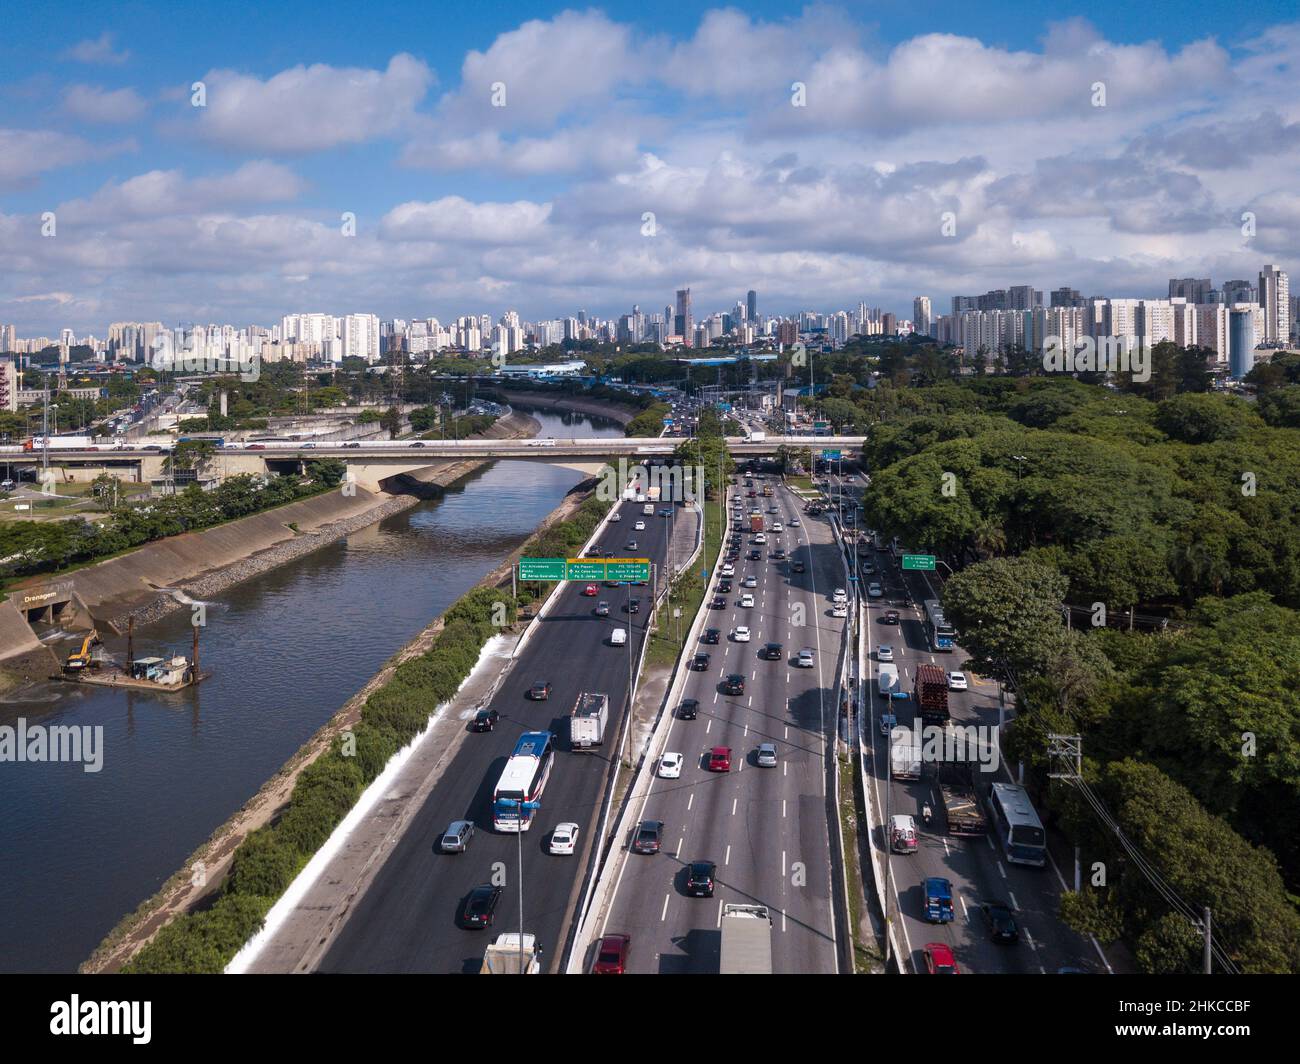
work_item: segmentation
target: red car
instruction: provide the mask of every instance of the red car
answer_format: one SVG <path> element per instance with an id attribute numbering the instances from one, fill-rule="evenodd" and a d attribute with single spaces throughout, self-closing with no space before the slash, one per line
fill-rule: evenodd
<path id="1" fill-rule="evenodd" d="M 596 584 L 587 584 L 582 593 L 584 596 L 591 597 L 595 597 L 598 593 L 598 588 Z"/>
<path id="2" fill-rule="evenodd" d="M 731 761 L 731 748 L 718 746 L 712 749 L 709 756 L 708 769 L 715 772 L 729 772 Z"/>
<path id="3" fill-rule="evenodd" d="M 949 946 L 942 943 L 928 943 L 924 948 L 924 953 L 927 970 L 929 974 L 960 974 L 956 960 Z"/>
<path id="4" fill-rule="evenodd" d="M 608 934 L 603 937 L 600 942 L 595 963 L 592 970 L 594 974 L 624 974 L 631 940 L 628 934 Z"/>

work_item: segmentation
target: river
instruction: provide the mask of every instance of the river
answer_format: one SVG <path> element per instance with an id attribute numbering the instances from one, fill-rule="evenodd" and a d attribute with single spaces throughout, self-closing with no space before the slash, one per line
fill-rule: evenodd
<path id="1" fill-rule="evenodd" d="M 166 697 L 51 685 L 50 702 L 0 703 L 0 725 L 24 716 L 30 724 L 103 727 L 102 770 L 88 774 L 80 764 L 0 763 L 0 971 L 55 972 L 75 970 L 123 915 L 147 898 L 404 644 L 518 546 L 581 478 L 579 472 L 539 463 L 501 461 L 487 467 L 441 497 L 377 523 L 308 556 L 230 589 L 208 605 L 200 652 L 204 670 L 213 673 L 200 687 Z M 190 610 L 182 610 L 136 632 L 136 654 L 190 652 Z M 535 411 L 543 436 L 623 436 L 616 422 Z M 124 658 L 124 641 L 110 639 L 108 649 Z"/>

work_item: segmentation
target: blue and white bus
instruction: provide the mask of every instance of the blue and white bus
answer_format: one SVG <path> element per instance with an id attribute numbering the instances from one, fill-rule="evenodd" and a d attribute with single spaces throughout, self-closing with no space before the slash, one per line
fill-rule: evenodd
<path id="1" fill-rule="evenodd" d="M 1008 861 L 1012 863 L 1043 867 L 1047 862 L 1044 828 L 1024 788 L 1016 784 L 996 782 L 992 784 L 989 803 L 995 824 L 995 829 Z"/>
<path id="2" fill-rule="evenodd" d="M 953 626 L 945 619 L 941 600 L 925 600 L 924 605 L 924 619 L 926 635 L 932 650 L 939 652 L 951 652 L 954 647 L 955 632 Z"/>
<path id="3" fill-rule="evenodd" d="M 493 796 L 493 828 L 499 832 L 514 833 L 528 830 L 539 807 L 541 796 L 549 777 L 554 757 L 552 732 L 529 732 L 521 735 L 494 789 Z"/>

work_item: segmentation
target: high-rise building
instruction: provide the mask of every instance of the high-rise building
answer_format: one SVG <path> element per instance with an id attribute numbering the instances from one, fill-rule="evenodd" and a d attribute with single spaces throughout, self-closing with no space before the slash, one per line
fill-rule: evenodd
<path id="1" fill-rule="evenodd" d="M 983 311 L 1004 311 L 1009 309 L 1009 295 L 1007 289 L 991 290 L 976 298 L 976 309 Z"/>
<path id="2" fill-rule="evenodd" d="M 674 319 L 674 332 L 683 338 L 683 343 L 687 346 L 691 346 L 694 341 L 694 330 L 691 303 L 691 295 L 689 287 L 676 291 L 676 313 Z"/>
<path id="3" fill-rule="evenodd" d="M 1207 304 L 1213 302 L 1211 295 L 1213 287 L 1210 279 L 1181 278 L 1168 280 L 1168 298 L 1183 298 L 1190 304 Z"/>
<path id="4" fill-rule="evenodd" d="M 1267 344 L 1284 344 L 1290 340 L 1290 308 L 1289 279 L 1287 273 L 1272 265 L 1266 265 L 1259 275 L 1259 303 L 1264 312 L 1263 342 Z"/>
<path id="5" fill-rule="evenodd" d="M 1231 306 L 1228 313 L 1229 351 L 1229 375 L 1235 379 L 1240 379 L 1247 375 L 1253 366 L 1254 350 L 1256 343 L 1254 316 L 1252 304 L 1238 303 Z"/>
<path id="6" fill-rule="evenodd" d="M 379 360 L 379 322 L 377 316 L 372 314 L 349 314 L 342 320 L 343 357 L 357 357 L 372 363 Z"/>
<path id="7" fill-rule="evenodd" d="M 1222 302 L 1230 306 L 1239 303 L 1257 303 L 1258 295 L 1255 285 L 1246 280 L 1231 280 L 1224 282 L 1222 289 Z"/>
<path id="8" fill-rule="evenodd" d="M 11 353 L 15 352 L 16 348 L 16 327 L 12 324 L 7 324 L 0 328 L 0 351 Z"/>
<path id="9" fill-rule="evenodd" d="M 952 296 L 952 303 L 951 312 L 954 317 L 967 312 L 977 310 L 977 298 L 972 296 Z"/>
<path id="10" fill-rule="evenodd" d="M 758 316 L 757 311 L 757 291 L 752 289 L 747 292 L 747 320 L 757 325 Z"/>
<path id="11" fill-rule="evenodd" d="M 795 344 L 798 340 L 798 326 L 796 321 L 784 320 L 777 324 L 776 337 L 778 343 L 787 347 Z"/>
<path id="12" fill-rule="evenodd" d="M 1063 287 L 1052 291 L 1049 296 L 1049 305 L 1053 308 L 1072 308 L 1083 307 L 1085 303 L 1078 290 L 1067 287 Z"/>
<path id="13" fill-rule="evenodd" d="M 1195 305 L 1197 345 L 1216 351 L 1217 359 L 1220 363 L 1227 361 L 1229 350 L 1227 306 L 1219 301 Z"/>
<path id="14" fill-rule="evenodd" d="M 929 334 L 932 318 L 931 299 L 927 296 L 919 296 L 914 298 L 913 305 L 913 315 L 914 331 L 919 334 L 925 335 Z"/>
<path id="15" fill-rule="evenodd" d="M 1006 293 L 1006 309 L 1023 311 L 1032 310 L 1042 305 L 1042 293 L 1031 286 L 1012 286 Z"/>
<path id="16" fill-rule="evenodd" d="M 18 374 L 14 359 L 1 359 L 0 364 L 0 409 L 10 413 L 17 412 Z M 14 326 L 8 326 L 10 330 Z"/>

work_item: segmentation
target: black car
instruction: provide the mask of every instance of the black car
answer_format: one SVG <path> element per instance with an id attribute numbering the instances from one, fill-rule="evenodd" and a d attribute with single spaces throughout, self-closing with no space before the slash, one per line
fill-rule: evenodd
<path id="1" fill-rule="evenodd" d="M 495 909 L 502 893 L 502 888 L 488 884 L 484 884 L 475 887 L 466 898 L 462 909 L 461 926 L 467 929 L 485 929 L 493 924 Z"/>
<path id="2" fill-rule="evenodd" d="M 489 708 L 482 708 L 477 711 L 471 725 L 473 732 L 489 732 L 493 730 L 499 719 L 499 711 Z"/>
<path id="3" fill-rule="evenodd" d="M 758 549 L 751 549 L 748 556 L 749 560 L 756 561 L 761 560 L 761 551 Z"/>
<path id="4" fill-rule="evenodd" d="M 660 851 L 663 828 L 663 822 L 646 820 L 640 823 L 637 829 L 633 844 L 633 851 L 640 854 L 656 854 Z"/>
<path id="5" fill-rule="evenodd" d="M 709 861 L 694 861 L 687 867 L 685 885 L 685 892 L 691 897 L 714 897 L 714 881 L 716 870 L 716 863 Z"/>
<path id="6" fill-rule="evenodd" d="M 796 573 L 801 573 L 805 572 L 806 567 L 804 562 L 801 560 L 795 560 L 792 564 L 792 571 Z"/>
<path id="7" fill-rule="evenodd" d="M 885 611 L 881 618 L 881 623 L 889 625 L 898 625 L 900 622 L 900 616 L 897 610 L 890 609 Z"/>
<path id="8" fill-rule="evenodd" d="M 692 666 L 696 671 L 707 671 L 710 665 L 711 655 L 706 652 L 699 652 L 694 655 Z"/>
<path id="9" fill-rule="evenodd" d="M 714 628 L 709 628 L 705 630 L 702 639 L 702 643 L 715 645 L 719 644 L 721 634 L 720 629 Z"/>
<path id="10" fill-rule="evenodd" d="M 527 696 L 530 700 L 549 700 L 552 685 L 548 682 L 537 682 L 528 689 Z"/>
<path id="11" fill-rule="evenodd" d="M 740 674 L 729 674 L 724 681 L 724 693 L 730 695 L 744 695 L 744 677 Z"/>
<path id="12" fill-rule="evenodd" d="M 711 602 L 711 608 L 717 610 L 725 609 L 727 604 L 724 596 L 720 595 L 715 595 Z"/>
<path id="13" fill-rule="evenodd" d="M 722 579 L 719 583 L 718 589 L 719 593 L 726 594 L 731 592 L 733 588 L 732 580 L 728 579 Z"/>
<path id="14" fill-rule="evenodd" d="M 1002 902 L 985 902 L 981 906 L 986 928 L 992 941 L 1015 944 L 1018 940 L 1018 927 L 1012 911 Z"/>
<path id="15" fill-rule="evenodd" d="M 639 613 L 640 607 L 640 602 L 639 598 L 634 598 L 628 601 L 627 607 L 628 613 L 635 614 Z"/>
<path id="16" fill-rule="evenodd" d="M 782 660 L 783 656 L 783 645 L 779 642 L 769 642 L 764 645 L 760 652 L 761 657 L 768 660 Z"/>
<path id="17" fill-rule="evenodd" d="M 785 550 L 781 548 L 778 548 L 772 552 L 771 556 L 772 560 L 778 561 L 785 560 L 786 556 Z"/>
<path id="18" fill-rule="evenodd" d="M 686 720 L 692 720 L 697 719 L 699 706 L 698 700 L 689 698 L 683 699 L 679 705 L 678 714 L 679 719 Z"/>

